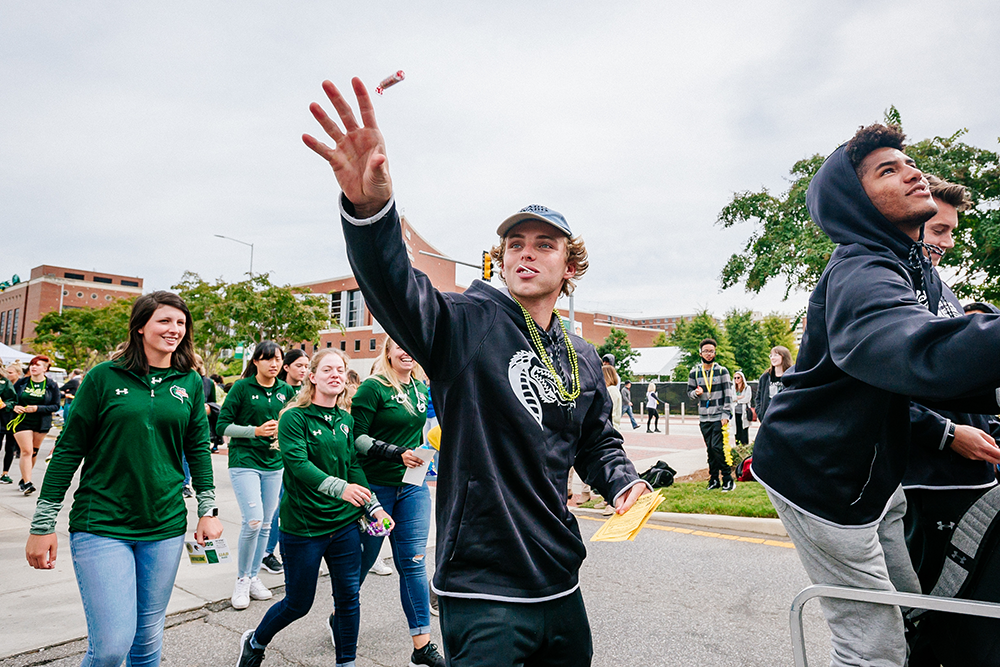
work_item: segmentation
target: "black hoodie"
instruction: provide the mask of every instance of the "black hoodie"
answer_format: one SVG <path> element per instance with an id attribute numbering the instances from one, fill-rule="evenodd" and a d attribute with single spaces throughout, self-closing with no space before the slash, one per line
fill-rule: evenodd
<path id="1" fill-rule="evenodd" d="M 609 500 L 639 480 L 622 447 L 622 437 L 611 424 L 611 403 L 597 351 L 579 336 L 570 336 L 578 355 L 581 393 L 573 402 L 562 400 L 546 367 L 538 359 L 522 311 L 509 296 L 478 280 L 462 294 L 437 292 L 426 275 L 410 267 L 393 202 L 369 221 L 353 221 L 351 204 L 342 198 L 348 257 L 371 312 L 392 338 L 419 362 L 432 381 L 430 390 L 442 429 L 437 497 L 437 540 L 434 588 L 440 595 L 535 603 L 571 593 L 578 585 L 578 571 L 586 552 L 576 519 L 565 505 L 569 466 Z M 557 325 L 540 335 L 567 388 L 568 367 L 562 328 Z"/>
<path id="2" fill-rule="evenodd" d="M 871 526 L 881 519 L 906 467 L 910 425 L 910 397 L 929 407 L 986 413 L 999 411 L 997 390 L 1000 378 L 1000 316 L 945 318 L 935 315 L 942 291 L 939 279 L 912 240 L 887 220 L 871 203 L 841 145 L 822 165 L 807 191 L 807 205 L 812 219 L 838 245 L 809 300 L 804 337 L 793 369 L 782 377 L 785 390 L 774 396 L 755 442 L 753 475 L 769 489 L 805 513 L 829 523 L 846 526 Z M 974 367 L 964 362 L 972 354 L 980 354 Z"/>

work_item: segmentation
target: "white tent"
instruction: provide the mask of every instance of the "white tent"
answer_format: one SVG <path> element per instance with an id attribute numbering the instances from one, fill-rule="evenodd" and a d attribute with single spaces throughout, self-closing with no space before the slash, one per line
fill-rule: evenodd
<path id="1" fill-rule="evenodd" d="M 662 376 L 669 378 L 674 368 L 683 359 L 685 352 L 681 347 L 666 347 L 634 348 L 641 355 L 632 361 L 631 368 L 633 375 L 645 377 Z"/>
<path id="2" fill-rule="evenodd" d="M 23 363 L 26 363 L 32 359 L 33 355 L 21 352 L 1 343 L 0 344 L 0 359 L 4 365 L 19 361 Z"/>

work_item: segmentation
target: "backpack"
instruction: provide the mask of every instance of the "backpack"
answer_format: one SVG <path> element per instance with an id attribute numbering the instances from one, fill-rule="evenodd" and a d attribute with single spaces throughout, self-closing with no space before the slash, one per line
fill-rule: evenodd
<path id="1" fill-rule="evenodd" d="M 748 482 L 749 481 L 755 481 L 751 472 L 752 455 L 742 460 L 738 460 L 733 467 L 733 475 L 736 481 Z"/>
<path id="2" fill-rule="evenodd" d="M 1000 602 L 1000 486 L 994 486 L 980 497 L 965 513 L 953 532 L 942 571 L 930 595 L 996 603 Z M 929 632 L 934 653 L 944 667 L 986 667 L 1000 664 L 1000 619 L 918 610 L 914 609 L 908 616 L 909 621 L 920 618 L 921 632 Z"/>
<path id="3" fill-rule="evenodd" d="M 643 480 L 647 482 L 654 488 L 665 488 L 672 485 L 676 474 L 676 470 L 672 469 L 665 461 L 657 461 L 654 465 L 638 476 Z"/>

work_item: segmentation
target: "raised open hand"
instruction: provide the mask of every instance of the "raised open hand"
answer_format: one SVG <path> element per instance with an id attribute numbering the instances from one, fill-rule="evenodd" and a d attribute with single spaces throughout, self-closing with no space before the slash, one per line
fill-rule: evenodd
<path id="1" fill-rule="evenodd" d="M 340 128 L 317 103 L 310 104 L 310 111 L 330 138 L 336 143 L 333 149 L 307 133 L 302 136 L 304 143 L 330 164 L 345 196 L 354 205 L 357 217 L 364 218 L 372 216 L 384 207 L 391 197 L 392 188 L 383 138 L 378 128 L 371 99 L 364 85 L 358 77 L 351 80 L 358 103 L 363 126 L 359 126 L 350 105 L 333 83 L 328 80 L 323 82 L 323 88 L 338 114 L 344 129 Z"/>

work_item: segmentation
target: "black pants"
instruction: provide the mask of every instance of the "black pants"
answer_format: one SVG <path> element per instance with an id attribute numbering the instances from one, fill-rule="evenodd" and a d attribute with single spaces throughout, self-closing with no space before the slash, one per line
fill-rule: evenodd
<path id="1" fill-rule="evenodd" d="M 518 603 L 439 596 L 441 626 L 445 657 L 450 667 L 487 667 L 491 666 L 532 667 L 589 667 L 593 656 L 592 636 L 581 592 L 578 588 L 574 593 L 550 601 L 534 603 Z"/>
<path id="2" fill-rule="evenodd" d="M 749 441 L 749 423 L 744 415 L 737 413 L 734 418 L 736 426 L 735 437 L 736 443 L 746 445 Z"/>
<path id="3" fill-rule="evenodd" d="M 723 446 L 722 429 L 721 421 L 713 421 L 711 422 L 700 422 L 700 428 L 706 445 L 710 479 L 714 480 L 719 478 L 720 473 L 724 482 L 732 479 L 730 466 L 726 462 Z"/>
<path id="4" fill-rule="evenodd" d="M 647 408 L 647 431 L 651 430 L 650 429 L 650 422 L 653 422 L 653 428 L 658 430 L 658 412 L 656 408 Z"/>
<path id="5" fill-rule="evenodd" d="M 15 440 L 13 432 L 4 429 L 0 431 L 0 441 L 4 442 L 3 466 L 2 470 L 6 472 L 10 470 L 13 461 L 16 454 L 19 450 L 19 447 Z M 0 427 L 1 430 L 9 420 L 13 418 L 12 412 L 9 419 L 6 415 L 0 419 L 3 423 Z"/>

